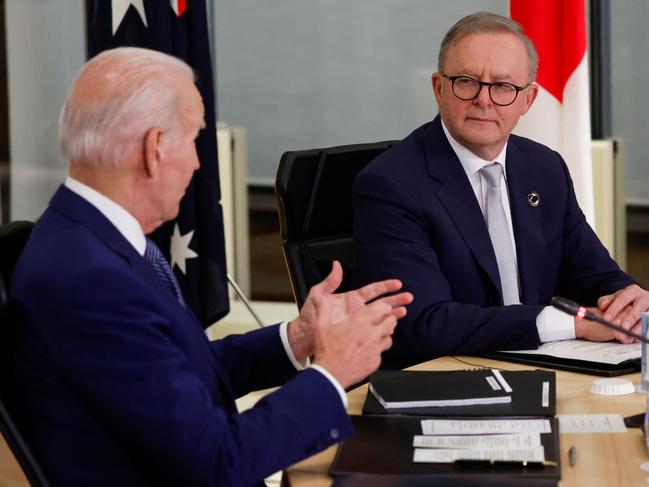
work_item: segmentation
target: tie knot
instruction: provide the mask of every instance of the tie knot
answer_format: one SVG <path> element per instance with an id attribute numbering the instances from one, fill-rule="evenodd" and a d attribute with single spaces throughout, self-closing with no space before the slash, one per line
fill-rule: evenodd
<path id="1" fill-rule="evenodd" d="M 501 183 L 501 179 L 503 171 L 503 167 L 500 163 L 496 162 L 495 163 L 487 165 L 480 169 L 481 174 L 486 178 L 488 183 L 490 187 L 500 187 Z"/>

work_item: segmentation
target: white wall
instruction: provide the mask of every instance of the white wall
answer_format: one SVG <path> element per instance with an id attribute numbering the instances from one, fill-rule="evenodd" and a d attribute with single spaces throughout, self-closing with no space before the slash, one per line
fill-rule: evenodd
<path id="1" fill-rule="evenodd" d="M 66 176 L 66 166 L 58 154 L 57 134 L 58 128 L 58 114 L 73 76 L 85 60 L 84 0 L 5 0 L 8 70 L 11 176 L 11 219 L 36 219 L 45 207 L 55 189 Z"/>
<path id="2" fill-rule="evenodd" d="M 248 166 L 249 182 L 273 184 L 277 162 L 284 151 L 289 150 L 402 138 L 422 123 L 433 118 L 437 109 L 430 85 L 430 75 L 435 70 L 439 44 L 447 29 L 461 17 L 477 10 L 488 10 L 508 15 L 508 0 L 455 0 L 451 2 L 433 0 L 213 0 L 213 23 L 216 42 L 217 118 L 248 130 Z"/>
<path id="3" fill-rule="evenodd" d="M 649 205 L 649 55 L 649 32 L 647 28 L 649 17 L 649 2 L 634 0 L 611 0 L 611 31 L 612 97 L 612 127 L 613 135 L 623 138 L 625 147 L 626 181 L 626 199 L 628 203 Z"/>
<path id="4" fill-rule="evenodd" d="M 508 0 L 455 0 L 451 2 L 419 0 L 207 0 L 213 15 L 218 118 L 248 129 L 250 182 L 272 184 L 278 159 L 284 150 L 400 138 L 435 114 L 436 108 L 429 85 L 429 73 L 436 68 L 437 49 L 442 36 L 455 20 L 478 9 L 508 14 Z M 12 196 L 12 218 L 37 218 L 66 172 L 65 164 L 59 157 L 56 139 L 58 113 L 71 80 L 85 59 L 84 0 L 5 0 L 6 9 Z M 627 201 L 649 205 L 649 142 L 647 125 L 649 73 L 649 32 L 646 28 L 649 3 L 632 0 L 611 0 L 613 87 L 613 135 L 625 138 Z"/>

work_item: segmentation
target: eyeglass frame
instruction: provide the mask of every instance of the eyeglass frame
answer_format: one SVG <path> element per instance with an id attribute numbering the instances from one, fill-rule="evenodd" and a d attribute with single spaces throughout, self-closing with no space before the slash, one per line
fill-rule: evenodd
<path id="1" fill-rule="evenodd" d="M 452 91 L 455 97 L 463 101 L 471 101 L 475 99 L 480 95 L 483 86 L 487 86 L 490 99 L 493 103 L 499 106 L 510 106 L 515 102 L 520 91 L 522 91 L 533 84 L 529 83 L 523 86 L 519 86 L 512 83 L 499 81 L 495 82 L 485 82 L 467 75 L 448 76 L 445 72 L 440 72 L 441 76 L 452 82 Z M 479 88 L 474 96 L 470 98 L 462 98 L 455 93 L 455 81 L 460 78 L 465 78 L 473 80 L 477 83 Z M 490 90 L 495 85 L 505 85 L 510 86 L 515 89 L 515 95 L 511 102 L 507 104 L 502 104 L 495 101 Z"/>

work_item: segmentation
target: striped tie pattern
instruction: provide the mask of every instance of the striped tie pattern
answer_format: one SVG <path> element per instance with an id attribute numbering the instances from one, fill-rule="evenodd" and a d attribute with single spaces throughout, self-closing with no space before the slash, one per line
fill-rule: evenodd
<path id="1" fill-rule="evenodd" d="M 185 306 L 185 302 L 182 295 L 178 282 L 169 264 L 156 244 L 150 239 L 146 237 L 146 246 L 144 255 L 144 259 L 151 265 L 158 276 L 172 291 L 182 305 Z"/>

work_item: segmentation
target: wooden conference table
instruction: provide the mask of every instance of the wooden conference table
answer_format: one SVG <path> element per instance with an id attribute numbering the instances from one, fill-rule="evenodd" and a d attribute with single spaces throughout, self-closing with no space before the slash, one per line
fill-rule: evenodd
<path id="1" fill-rule="evenodd" d="M 561 434 L 560 441 L 561 446 L 562 474 L 561 487 L 582 486 L 646 486 L 648 474 L 639 469 L 642 463 L 649 460 L 641 431 L 637 429 L 629 429 L 626 433 L 596 434 Z M 589 414 L 618 413 L 625 417 L 645 410 L 645 396 L 641 394 L 613 397 L 594 396 L 588 391 L 595 376 L 557 371 L 557 414 Z M 311 487 L 330 486 L 333 480 L 327 473 L 337 447 L 333 447 L 289 468 L 284 474 L 284 484 L 298 487 L 307 486 Z M 413 370 L 448 370 L 469 368 L 473 366 L 495 367 L 507 370 L 522 370 L 535 368 L 528 366 L 472 357 L 445 357 L 414 366 Z M 0 434 L 0 487 L 21 487 L 29 485 Z M 367 391 L 366 384 L 348 393 L 350 414 L 360 414 Z M 574 445 L 577 450 L 577 463 L 573 466 L 569 465 L 567 454 L 569 448 Z M 639 373 L 626 376 L 636 384 L 639 380 Z"/>
<path id="2" fill-rule="evenodd" d="M 583 486 L 618 486 L 622 487 L 648 485 L 649 472 L 642 472 L 640 465 L 649 460 L 641 429 L 631 428 L 625 433 L 602 433 L 560 434 L 562 468 L 560 487 Z M 645 395 L 637 393 L 623 396 L 611 397 L 593 395 L 589 392 L 592 381 L 599 377 L 589 375 L 557 371 L 557 414 L 609 414 L 618 413 L 625 417 L 645 411 Z M 294 487 L 306 486 L 310 487 L 331 486 L 333 480 L 327 473 L 335 454 L 337 446 L 333 447 L 292 466 L 284 472 L 283 485 Z M 479 366 L 509 370 L 525 370 L 539 368 L 517 364 L 473 357 L 444 357 L 414 366 L 409 370 L 445 370 L 464 369 Z M 367 392 L 367 384 L 348 392 L 348 413 L 360 415 Z M 568 451 L 571 446 L 576 446 L 577 460 L 571 467 L 568 461 Z M 636 384 L 640 381 L 640 373 L 624 376 Z"/>

